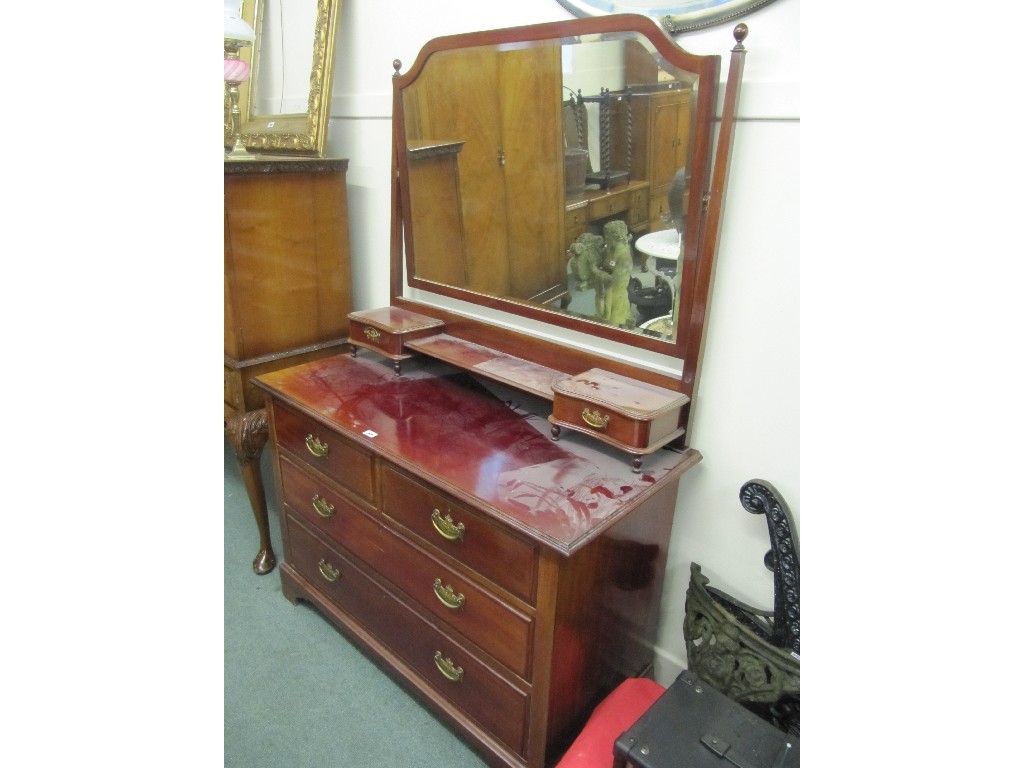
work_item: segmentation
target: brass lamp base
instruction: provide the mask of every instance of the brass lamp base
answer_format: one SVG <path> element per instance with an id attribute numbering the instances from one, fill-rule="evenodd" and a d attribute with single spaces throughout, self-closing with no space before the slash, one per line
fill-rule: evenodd
<path id="1" fill-rule="evenodd" d="M 239 138 L 231 149 L 225 151 L 225 160 L 243 160 L 254 159 L 256 155 L 248 151 Z"/>
<path id="2" fill-rule="evenodd" d="M 230 106 L 230 123 L 231 135 L 234 141 L 233 146 L 225 151 L 225 160 L 250 159 L 254 156 L 245 147 L 241 137 L 241 111 L 239 105 L 240 94 L 239 89 L 242 83 L 249 79 L 250 68 L 248 63 L 240 59 L 240 49 L 250 44 L 247 40 L 234 39 L 226 37 L 224 43 L 224 79 Z"/>
<path id="3" fill-rule="evenodd" d="M 240 82 L 226 81 L 227 90 L 230 101 L 230 113 L 232 133 L 234 140 L 234 144 L 232 148 L 225 151 L 225 160 L 250 159 L 254 157 L 245 147 L 241 137 L 240 124 L 240 111 L 238 103 Z"/>

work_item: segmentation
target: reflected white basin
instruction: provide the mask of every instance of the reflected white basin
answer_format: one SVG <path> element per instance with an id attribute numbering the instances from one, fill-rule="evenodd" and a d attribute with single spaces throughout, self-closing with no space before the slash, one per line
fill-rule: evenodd
<path id="1" fill-rule="evenodd" d="M 674 260 L 678 259 L 681 243 L 681 236 L 674 228 L 650 233 L 639 238 L 636 242 L 636 248 L 646 255 L 661 259 Z"/>

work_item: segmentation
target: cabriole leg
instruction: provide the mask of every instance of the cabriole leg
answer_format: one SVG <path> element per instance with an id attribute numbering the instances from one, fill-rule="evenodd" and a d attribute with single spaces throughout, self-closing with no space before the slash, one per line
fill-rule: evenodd
<path id="1" fill-rule="evenodd" d="M 267 504 L 260 466 L 262 451 L 268 438 L 268 426 L 266 410 L 261 409 L 225 417 L 225 432 L 239 462 L 241 473 L 256 522 L 260 539 L 259 550 L 253 562 L 253 570 L 259 575 L 267 574 L 275 568 L 276 560 L 271 544 Z"/>

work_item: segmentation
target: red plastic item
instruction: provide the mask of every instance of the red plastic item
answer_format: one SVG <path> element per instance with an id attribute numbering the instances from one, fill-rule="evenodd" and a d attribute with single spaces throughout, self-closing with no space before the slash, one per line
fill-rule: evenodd
<path id="1" fill-rule="evenodd" d="M 649 678 L 629 678 L 624 681 L 609 694 L 595 709 L 582 731 L 555 768 L 610 768 L 613 764 L 613 746 L 616 739 L 633 725 L 667 689 Z"/>

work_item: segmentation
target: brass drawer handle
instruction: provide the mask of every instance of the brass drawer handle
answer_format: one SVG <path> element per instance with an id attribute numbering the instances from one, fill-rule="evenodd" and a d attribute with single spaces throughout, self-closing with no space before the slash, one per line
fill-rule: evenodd
<path id="1" fill-rule="evenodd" d="M 592 411 L 588 408 L 584 408 L 582 412 L 582 418 L 588 425 L 596 429 L 601 430 L 606 428 L 610 419 L 610 415 L 603 415 L 597 411 Z"/>
<path id="2" fill-rule="evenodd" d="M 324 518 L 329 518 L 334 514 L 335 506 L 317 495 L 312 496 L 312 503 L 315 510 L 318 515 Z"/>
<path id="3" fill-rule="evenodd" d="M 374 328 L 368 327 L 364 329 L 364 333 L 367 338 L 371 341 L 377 341 L 380 336 L 380 332 Z"/>
<path id="4" fill-rule="evenodd" d="M 463 667 L 456 667 L 450 659 L 442 657 L 441 651 L 437 651 L 434 656 L 434 660 L 435 664 L 441 673 L 449 680 L 453 682 L 462 682 L 464 675 Z"/>
<path id="5" fill-rule="evenodd" d="M 320 440 L 319 436 L 314 437 L 312 434 L 306 436 L 305 441 L 307 448 L 311 454 L 319 458 L 327 456 L 329 452 L 329 446 Z"/>
<path id="6" fill-rule="evenodd" d="M 443 585 L 441 578 L 436 578 L 433 584 L 434 591 L 439 600 L 448 608 L 455 610 L 459 610 L 463 607 L 465 600 L 464 594 L 460 593 L 456 595 L 453 588 L 449 585 Z"/>
<path id="7" fill-rule="evenodd" d="M 449 541 L 463 540 L 465 531 L 465 525 L 460 522 L 455 524 L 450 513 L 442 518 L 440 511 L 435 508 L 431 514 L 431 520 L 434 527 L 441 536 Z"/>
<path id="8" fill-rule="evenodd" d="M 340 571 L 328 563 L 327 563 L 325 559 L 321 559 L 318 565 L 320 572 L 324 579 L 330 582 L 334 582 L 340 577 Z"/>

